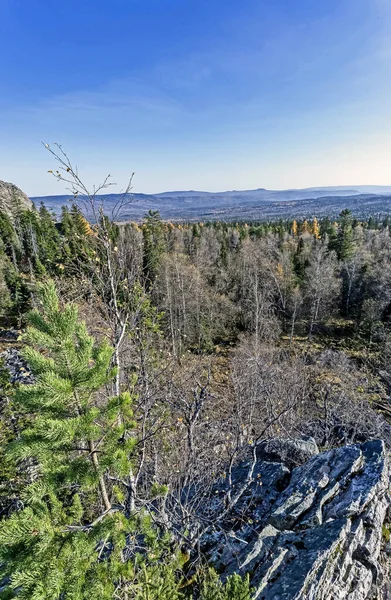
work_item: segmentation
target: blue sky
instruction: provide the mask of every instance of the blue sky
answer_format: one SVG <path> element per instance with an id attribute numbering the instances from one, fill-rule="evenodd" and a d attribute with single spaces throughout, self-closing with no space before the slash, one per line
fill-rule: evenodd
<path id="1" fill-rule="evenodd" d="M 0 179 L 16 183 L 31 196 L 65 192 L 64 188 L 47 174 L 54 162 L 39 142 L 60 142 L 78 165 L 82 176 L 91 185 L 109 172 L 122 188 L 131 172 L 135 171 L 134 191 L 150 192 L 179 189 L 223 190 L 227 189 L 304 187 L 316 185 L 391 184 L 391 0 L 149 0 L 69 0 L 63 3 L 56 0 L 0 0 Z"/>

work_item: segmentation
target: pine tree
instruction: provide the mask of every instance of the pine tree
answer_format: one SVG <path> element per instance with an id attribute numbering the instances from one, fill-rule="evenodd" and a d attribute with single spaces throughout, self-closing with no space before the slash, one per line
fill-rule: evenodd
<path id="1" fill-rule="evenodd" d="M 144 245 L 143 246 L 143 265 L 145 280 L 148 288 L 151 288 L 156 277 L 160 262 L 165 249 L 163 225 L 159 212 L 150 210 L 145 216 L 142 228 Z"/>
<path id="2" fill-rule="evenodd" d="M 59 258 L 60 252 L 60 236 L 55 224 L 53 216 L 42 203 L 39 212 L 39 226 L 37 234 L 37 238 L 39 249 L 39 256 L 41 262 L 49 272 L 52 270 L 56 262 Z"/>
<path id="3" fill-rule="evenodd" d="M 60 231 L 62 235 L 62 242 L 60 264 L 64 266 L 67 273 L 69 269 L 72 265 L 77 265 L 77 269 L 83 271 L 91 261 L 96 259 L 94 231 L 83 215 L 78 206 L 73 204 L 70 211 L 66 206 L 62 208 Z"/>
<path id="4" fill-rule="evenodd" d="M 0 235 L 1 245 L 4 249 L 8 256 L 13 260 L 14 266 L 16 266 L 17 256 L 20 252 L 20 245 L 18 241 L 15 229 L 10 218 L 6 212 L 0 211 Z"/>
<path id="5" fill-rule="evenodd" d="M 341 260 L 345 260 L 349 258 L 353 255 L 354 251 L 354 240 L 352 222 L 352 215 L 350 210 L 346 209 L 340 213 L 340 226 L 332 248 L 336 250 L 338 258 Z"/>
<path id="6" fill-rule="evenodd" d="M 84 323 L 79 321 L 77 309 L 72 304 L 61 308 L 53 283 L 43 285 L 40 294 L 42 308 L 31 313 L 25 340 L 28 345 L 24 353 L 37 382 L 32 385 L 21 385 L 15 396 L 15 407 L 23 418 L 23 426 L 19 436 L 7 447 L 7 459 L 19 468 L 19 479 L 25 477 L 26 464 L 34 464 L 34 476 L 20 495 L 24 507 L 0 524 L 0 575 L 9 579 L 0 597 L 27 600 L 111 598 L 118 581 L 135 579 L 135 561 L 123 559 L 126 552 L 132 557 L 132 545 L 159 556 L 159 545 L 148 518 L 130 515 L 126 509 L 126 486 L 108 484 L 113 480 L 120 482 L 126 477 L 135 440 L 129 433 L 133 425 L 130 396 L 126 394 L 106 400 L 103 388 L 115 374 L 110 368 L 112 350 L 106 343 L 96 344 L 87 331 Z"/>

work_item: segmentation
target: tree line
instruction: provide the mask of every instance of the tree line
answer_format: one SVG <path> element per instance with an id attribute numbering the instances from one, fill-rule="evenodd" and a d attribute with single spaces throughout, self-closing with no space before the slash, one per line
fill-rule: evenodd
<path id="1" fill-rule="evenodd" d="M 75 203 L 70 209 L 64 207 L 58 223 L 43 205 L 38 210 L 17 212 L 13 218 L 3 212 L 0 217 L 1 306 L 5 317 L 21 319 L 31 303 L 30 287 L 36 279 L 49 276 L 59 280 L 64 289 L 76 280 L 85 300 L 98 285 L 98 275 L 112 264 L 122 272 L 120 289 L 113 296 L 129 297 L 137 286 L 162 316 L 161 326 L 175 356 L 179 357 L 187 350 L 206 352 L 219 342 L 234 339 L 242 332 L 252 332 L 258 339 L 285 334 L 292 340 L 296 334 L 310 336 L 330 324 L 332 316 L 350 320 L 353 334 L 366 337 L 371 341 L 385 337 L 388 328 L 390 239 L 388 221 L 380 223 L 357 222 L 348 210 L 342 212 L 338 222 L 331 223 L 328 219 L 297 222 L 227 224 L 222 222 L 173 224 L 162 221 L 158 213 L 150 212 L 141 223 L 116 224 L 105 217 L 106 256 L 101 247 L 103 238 L 97 240 L 97 228 L 90 224 Z M 108 261 L 107 251 L 113 255 Z"/>

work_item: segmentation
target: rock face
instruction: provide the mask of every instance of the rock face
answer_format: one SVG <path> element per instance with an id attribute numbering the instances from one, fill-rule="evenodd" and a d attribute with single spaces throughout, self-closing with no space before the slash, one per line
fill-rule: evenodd
<path id="1" fill-rule="evenodd" d="M 282 462 L 257 461 L 250 485 L 222 524 L 221 530 L 207 536 L 203 541 L 205 551 L 223 577 L 235 572 L 243 574 L 249 573 L 255 592 L 253 597 L 259 600 L 362 600 L 379 597 L 382 575 L 378 560 L 382 542 L 382 528 L 390 502 L 389 483 L 389 466 L 383 441 L 374 440 L 317 454 L 312 445 L 312 455 L 306 463 L 291 470 Z M 248 471 L 243 463 L 232 475 L 236 486 L 242 485 Z M 271 456 L 264 447 L 259 454 L 264 457 Z M 224 495 L 224 485 L 215 493 Z M 288 455 L 284 462 L 293 464 Z"/>
<path id="2" fill-rule="evenodd" d="M 13 211 L 19 206 L 23 209 L 30 209 L 34 206 L 32 202 L 25 193 L 21 191 L 18 187 L 11 183 L 0 181 L 0 210 L 12 215 Z"/>

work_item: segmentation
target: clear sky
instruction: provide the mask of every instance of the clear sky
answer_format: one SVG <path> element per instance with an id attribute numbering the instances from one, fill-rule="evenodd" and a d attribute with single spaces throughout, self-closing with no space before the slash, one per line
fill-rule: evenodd
<path id="1" fill-rule="evenodd" d="M 97 182 L 109 171 L 122 188 L 129 174 L 135 170 L 134 191 L 154 192 L 176 189 L 201 189 L 213 191 L 231 189 L 307 187 L 318 185 L 391 184 L 391 0 L 36 0 L 0 0 L 0 179 L 14 182 L 31 196 L 66 192 L 47 172 L 55 164 L 39 142 L 61 143 L 76 163 L 88 183 Z"/>

